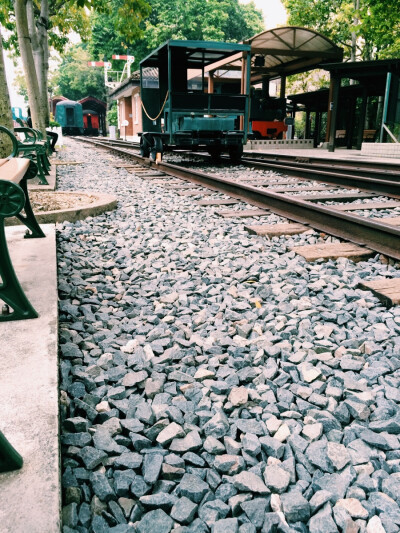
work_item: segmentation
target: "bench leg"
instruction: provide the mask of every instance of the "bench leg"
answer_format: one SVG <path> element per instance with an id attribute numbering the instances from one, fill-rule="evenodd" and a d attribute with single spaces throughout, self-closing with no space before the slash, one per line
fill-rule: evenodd
<path id="1" fill-rule="evenodd" d="M 7 472 L 21 468 L 23 464 L 23 460 L 21 456 L 11 445 L 5 437 L 3 433 L 0 430 L 0 473 Z"/>
<path id="2" fill-rule="evenodd" d="M 0 275 L 2 282 L 0 285 L 0 299 L 4 301 L 7 305 L 12 308 L 9 313 L 0 314 L 0 323 L 5 321 L 29 319 L 38 317 L 38 314 L 28 300 L 19 282 L 13 267 L 9 253 L 5 235 L 4 218 L 0 218 Z"/>
<path id="3" fill-rule="evenodd" d="M 42 185 L 48 185 L 48 182 L 45 175 L 45 169 L 44 169 L 41 155 L 38 154 L 36 158 L 36 162 L 38 167 L 38 176 Z"/>
<path id="4" fill-rule="evenodd" d="M 20 182 L 20 186 L 25 194 L 25 207 L 24 205 L 25 216 L 20 213 L 15 216 L 28 227 L 31 233 L 27 232 L 24 238 L 44 238 L 45 236 L 36 219 L 32 209 L 27 188 L 27 180 L 25 176 L 24 179 Z"/>

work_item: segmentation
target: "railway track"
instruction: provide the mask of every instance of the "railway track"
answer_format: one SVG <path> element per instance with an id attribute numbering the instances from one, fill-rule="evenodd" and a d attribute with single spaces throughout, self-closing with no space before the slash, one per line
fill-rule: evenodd
<path id="1" fill-rule="evenodd" d="M 303 168 L 298 171 L 303 173 L 299 178 L 299 187 L 293 188 L 281 175 L 273 183 L 268 179 L 252 179 L 252 183 L 223 178 L 200 171 L 165 162 L 155 163 L 138 155 L 132 146 L 122 145 L 117 141 L 108 142 L 84 138 L 78 140 L 92 143 L 98 147 L 108 149 L 133 159 L 143 165 L 167 174 L 227 195 L 232 198 L 275 213 L 292 221 L 307 225 L 315 229 L 368 248 L 393 258 L 400 260 L 400 209 L 397 216 L 379 219 L 360 215 L 353 211 L 387 210 L 400 208 L 400 181 L 381 179 L 374 180 L 370 177 L 332 172 L 322 174 L 322 171 L 308 172 Z M 268 171 L 272 166 L 266 167 L 257 162 L 250 161 L 248 165 Z M 279 172 L 288 175 L 295 175 L 286 171 L 287 165 L 279 166 Z M 304 179 L 320 182 L 307 187 L 304 183 Z M 381 196 L 380 201 L 372 201 Z"/>

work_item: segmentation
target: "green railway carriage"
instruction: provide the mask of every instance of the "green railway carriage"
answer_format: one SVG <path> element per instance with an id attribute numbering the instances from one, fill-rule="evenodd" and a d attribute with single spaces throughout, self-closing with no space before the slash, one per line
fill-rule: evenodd
<path id="1" fill-rule="evenodd" d="M 66 135 L 82 135 L 84 132 L 84 126 L 82 105 L 77 102 L 69 100 L 64 100 L 57 103 L 56 108 L 55 119 L 60 125 L 62 129 L 62 133 Z"/>

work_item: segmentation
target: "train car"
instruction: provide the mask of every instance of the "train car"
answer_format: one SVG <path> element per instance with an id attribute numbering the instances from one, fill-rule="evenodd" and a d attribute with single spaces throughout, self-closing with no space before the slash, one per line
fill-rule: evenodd
<path id="1" fill-rule="evenodd" d="M 84 135 L 89 136 L 96 136 L 104 134 L 106 130 L 106 118 L 107 106 L 106 102 L 100 100 L 92 96 L 88 96 L 78 101 L 82 105 L 84 128 Z"/>
<path id="2" fill-rule="evenodd" d="M 253 89 L 251 93 L 250 119 L 251 131 L 250 136 L 254 139 L 282 139 L 288 128 L 284 121 L 286 114 L 286 98 L 282 98 L 270 97 L 267 91 L 263 89 Z"/>
<path id="3" fill-rule="evenodd" d="M 237 54 L 250 54 L 250 45 L 204 41 L 192 41 L 170 40 L 154 51 L 140 63 L 143 131 L 139 133 L 142 155 L 154 159 L 158 153 L 169 150 L 182 149 L 193 151 L 208 151 L 215 159 L 223 152 L 228 152 L 233 162 L 239 162 L 243 152 L 243 144 L 247 143 L 249 103 L 250 68 L 246 68 L 246 73 L 237 91 L 228 93 L 215 92 L 211 80 L 205 76 L 205 68 L 212 64 L 216 65 Z"/>
<path id="4" fill-rule="evenodd" d="M 83 113 L 84 135 L 91 136 L 99 136 L 99 116 L 97 112 L 93 110 L 84 110 Z"/>
<path id="5" fill-rule="evenodd" d="M 55 119 L 61 126 L 63 135 L 82 135 L 84 132 L 84 126 L 82 106 L 79 102 L 68 100 L 57 102 L 56 109 Z"/>

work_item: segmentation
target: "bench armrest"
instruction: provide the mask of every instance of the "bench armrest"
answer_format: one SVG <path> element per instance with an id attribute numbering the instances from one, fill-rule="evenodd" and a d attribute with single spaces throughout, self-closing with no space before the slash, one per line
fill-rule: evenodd
<path id="1" fill-rule="evenodd" d="M 37 140 L 37 133 L 34 129 L 26 127 L 18 127 L 20 128 L 16 128 L 13 130 L 17 133 L 24 133 L 25 135 L 25 141 L 34 144 Z"/>
<path id="2" fill-rule="evenodd" d="M 4 126 L 0 126 L 0 132 L 3 132 L 7 134 L 10 138 L 12 142 L 12 151 L 10 155 L 9 154 L 8 158 L 18 157 L 18 142 L 16 138 L 12 132 Z"/>

